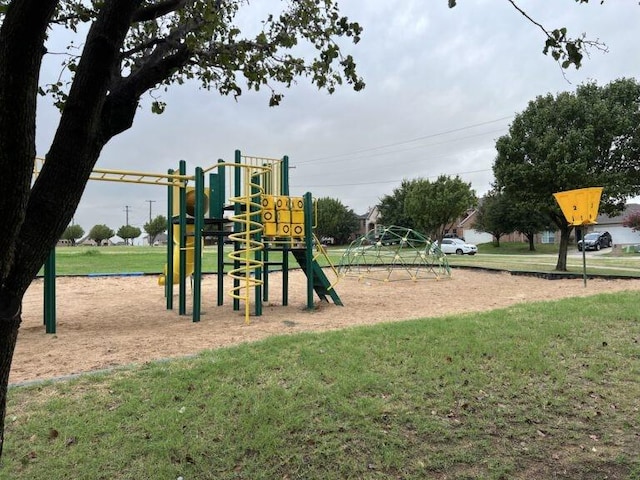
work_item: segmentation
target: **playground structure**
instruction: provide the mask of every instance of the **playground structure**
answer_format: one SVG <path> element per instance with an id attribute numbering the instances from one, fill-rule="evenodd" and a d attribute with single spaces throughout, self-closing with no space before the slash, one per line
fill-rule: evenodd
<path id="1" fill-rule="evenodd" d="M 379 227 L 352 242 L 341 258 L 338 270 L 340 276 L 351 276 L 356 277 L 360 280 L 364 279 L 377 280 L 388 282 L 392 281 L 409 280 L 416 281 L 420 279 L 450 277 L 451 273 L 446 257 L 434 242 L 415 230 L 397 226 Z"/>
<path id="2" fill-rule="evenodd" d="M 157 282 L 165 288 L 166 308 L 173 309 L 174 285 L 178 285 L 178 315 L 187 315 L 187 282 L 191 281 L 192 307 L 192 321 L 199 322 L 201 316 L 203 239 L 214 237 L 217 251 L 217 306 L 224 304 L 224 273 L 233 279 L 233 286 L 227 293 L 233 298 L 233 310 L 239 310 L 243 302 L 245 323 L 249 323 L 252 301 L 255 316 L 261 316 L 263 303 L 269 299 L 269 273 L 276 270 L 282 273 L 282 306 L 288 305 L 289 259 L 290 253 L 307 277 L 307 309 L 314 309 L 314 293 L 323 301 L 331 299 L 336 306 L 342 303 L 334 288 L 339 278 L 337 270 L 333 267 L 325 249 L 314 235 L 314 200 L 309 192 L 300 197 L 290 197 L 289 192 L 289 161 L 287 155 L 280 159 L 242 155 L 237 149 L 232 163 L 221 160 L 207 169 L 196 167 L 193 175 L 187 175 L 185 161 L 180 161 L 178 170 L 169 170 L 167 174 L 95 169 L 92 173 L 90 180 L 121 182 L 166 186 L 167 190 L 168 233 L 167 238 L 167 263 Z M 55 333 L 55 250 L 45 264 L 44 321 L 47 333 Z M 330 282 L 319 262 L 321 258 L 335 275 L 335 282 Z M 279 253 L 277 261 L 271 260 L 273 251 Z M 225 253 L 225 244 L 231 244 L 231 252 Z M 34 176 L 40 171 L 37 161 Z"/>

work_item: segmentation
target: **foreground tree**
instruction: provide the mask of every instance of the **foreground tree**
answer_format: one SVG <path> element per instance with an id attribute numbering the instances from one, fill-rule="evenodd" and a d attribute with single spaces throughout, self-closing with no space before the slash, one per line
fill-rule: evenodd
<path id="1" fill-rule="evenodd" d="M 125 245 L 128 245 L 130 240 L 137 238 L 141 235 L 141 229 L 137 227 L 130 225 L 122 225 L 115 234 L 124 240 L 125 240 Z"/>
<path id="2" fill-rule="evenodd" d="M 419 179 L 413 182 L 407 193 L 405 204 L 406 211 L 416 228 L 440 242 L 447 229 L 451 228 L 456 220 L 477 204 L 476 192 L 471 189 L 471 184 L 464 182 L 457 176 L 453 178 L 441 174 L 435 182 L 424 179 Z"/>
<path id="3" fill-rule="evenodd" d="M 359 91 L 364 85 L 356 72 L 353 57 L 342 54 L 337 41 L 341 36 L 358 43 L 361 27 L 340 14 L 335 1 L 295 0 L 282 2 L 280 11 L 266 17 L 256 35 L 244 36 L 233 20 L 242 8 L 249 8 L 249 2 L 237 0 L 0 0 L 0 170 L 0 215 L 3 219 L 0 226 L 0 435 L 3 431 L 8 378 L 20 322 L 23 295 L 53 246 L 71 220 L 90 174 L 105 144 L 116 135 L 131 127 L 142 95 L 147 91 L 195 78 L 205 88 L 236 97 L 242 94 L 242 84 L 253 90 L 270 89 L 270 105 L 277 105 L 282 99 L 281 89 L 288 87 L 299 77 L 308 77 L 313 84 L 331 93 L 339 84 L 346 83 Z M 40 86 L 39 74 L 43 55 L 47 52 L 46 41 L 55 26 L 68 28 L 70 33 L 86 32 L 86 38 L 76 39 L 74 45 L 84 45 L 80 56 L 70 56 L 66 62 L 67 74 L 62 80 Z M 51 94 L 61 111 L 60 122 L 46 156 L 46 162 L 32 187 L 35 148 L 36 105 L 39 92 Z M 160 113 L 165 105 L 155 97 L 151 109 Z M 316 52 L 316 58 L 301 57 L 300 52 Z M 3 443 L 3 434 L 0 438 L 0 454 Z"/>
<path id="4" fill-rule="evenodd" d="M 600 211 L 610 214 L 620 213 L 628 197 L 640 194 L 640 92 L 640 85 L 634 79 L 620 79 L 600 88 L 594 82 L 579 86 L 574 93 L 561 93 L 555 97 L 550 94 L 538 97 L 530 103 L 525 111 L 517 115 L 506 135 L 498 139 L 496 146 L 498 154 L 493 168 L 497 186 L 517 202 L 528 205 L 531 209 L 542 213 L 561 233 L 559 253 L 556 270 L 567 271 L 566 259 L 569 237 L 573 227 L 568 224 L 552 196 L 556 192 L 594 186 L 604 186 Z"/>
<path id="5" fill-rule="evenodd" d="M 332 237 L 338 245 L 348 243 L 349 239 L 358 231 L 359 224 L 358 217 L 353 210 L 343 205 L 340 200 L 327 197 L 317 199 L 317 222 L 316 233 L 318 237 Z"/>
<path id="6" fill-rule="evenodd" d="M 75 224 L 73 225 L 69 225 L 62 234 L 61 239 L 71 241 L 71 245 L 74 246 L 76 245 L 76 240 L 81 238 L 84 236 L 85 232 L 83 228 L 79 225 Z"/>
<path id="7" fill-rule="evenodd" d="M 145 231 L 148 235 L 149 241 L 149 245 L 153 245 L 157 236 L 162 233 L 166 231 L 168 227 L 168 223 L 166 217 L 159 215 L 153 219 L 149 222 L 145 223 L 143 227 Z"/>

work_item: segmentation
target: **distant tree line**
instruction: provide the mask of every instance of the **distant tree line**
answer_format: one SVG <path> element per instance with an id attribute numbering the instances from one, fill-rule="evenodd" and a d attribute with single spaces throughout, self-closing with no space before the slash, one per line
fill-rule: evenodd
<path id="1" fill-rule="evenodd" d="M 142 232 L 140 228 L 130 225 L 123 225 L 116 232 L 104 224 L 97 224 L 92 227 L 86 237 L 93 241 L 98 245 L 102 245 L 105 240 L 108 240 L 116 235 L 124 240 L 127 245 L 140 236 Z M 148 234 L 149 244 L 153 244 L 158 235 L 167 230 L 167 221 L 166 217 L 159 215 L 150 221 L 144 224 L 144 231 Z M 62 234 L 61 239 L 70 241 L 71 245 L 75 246 L 78 240 L 82 238 L 85 234 L 84 229 L 79 225 L 73 224 L 68 226 Z"/>

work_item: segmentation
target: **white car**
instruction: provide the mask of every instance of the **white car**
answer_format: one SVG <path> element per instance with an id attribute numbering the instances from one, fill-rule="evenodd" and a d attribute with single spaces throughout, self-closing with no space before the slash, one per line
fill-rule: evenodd
<path id="1" fill-rule="evenodd" d="M 442 252 L 446 254 L 453 254 L 464 255 L 462 254 L 475 255 L 477 252 L 477 246 L 473 244 L 469 244 L 462 240 L 457 238 L 444 238 L 439 246 Z"/>

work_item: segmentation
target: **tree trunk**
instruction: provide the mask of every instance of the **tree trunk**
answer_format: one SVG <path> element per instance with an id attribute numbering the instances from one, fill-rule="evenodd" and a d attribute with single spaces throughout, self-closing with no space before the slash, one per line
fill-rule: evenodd
<path id="1" fill-rule="evenodd" d="M 0 28 L 0 172 L 0 215 L 3 219 L 0 223 L 0 288 L 11 268 L 14 252 L 18 249 L 17 234 L 24 220 L 25 212 L 33 170 L 33 165 L 35 154 L 35 119 L 39 74 L 44 48 L 43 44 L 47 25 L 57 2 L 52 0 L 26 0 L 11 2 L 8 6 Z"/>
<path id="2" fill-rule="evenodd" d="M 535 237 L 535 233 L 531 233 L 525 236 L 527 237 L 529 244 L 529 251 L 535 251 L 535 246 L 534 241 Z"/>
<path id="3" fill-rule="evenodd" d="M 4 439 L 4 423 L 9 375 L 21 318 L 21 301 L 28 287 L 73 216 L 93 167 L 102 149 L 115 130 L 113 125 L 104 125 L 111 119 L 103 110 L 114 70 L 119 61 L 119 53 L 133 13 L 142 0 L 114 0 L 105 3 L 89 32 L 62 117 L 44 166 L 32 188 L 31 181 L 35 151 L 35 123 L 38 74 L 44 49 L 44 39 L 48 22 L 58 1 L 50 0 L 15 0 L 10 3 L 0 29 L 0 169 L 6 174 L 0 175 L 0 214 L 3 219 L 0 228 L 0 439 Z M 130 125 L 136 109 L 129 109 L 129 122 L 120 120 L 117 125 Z"/>
<path id="4" fill-rule="evenodd" d="M 556 267 L 556 271 L 567 272 L 567 254 L 571 231 L 573 227 L 565 223 L 560 229 L 561 234 L 558 258 Z"/>
<path id="5" fill-rule="evenodd" d="M 0 456 L 4 445 L 4 425 L 9 375 L 21 318 L 21 307 L 22 295 L 11 294 L 7 287 L 7 280 L 14 268 L 17 254 L 22 247 L 19 240 L 19 233 L 24 222 L 33 171 L 35 152 L 35 119 L 39 74 L 44 48 L 43 44 L 48 23 L 58 1 L 52 0 L 24 0 L 8 3 L 0 29 L 0 172 L 0 216 L 2 220 L 0 224 Z"/>
<path id="6" fill-rule="evenodd" d="M 5 297 L 4 292 L 0 292 L 0 455 L 1 457 L 4 443 L 4 425 L 6 413 L 6 404 L 8 389 L 8 381 L 19 328 L 21 321 L 21 299 L 15 299 L 11 300 Z"/>

